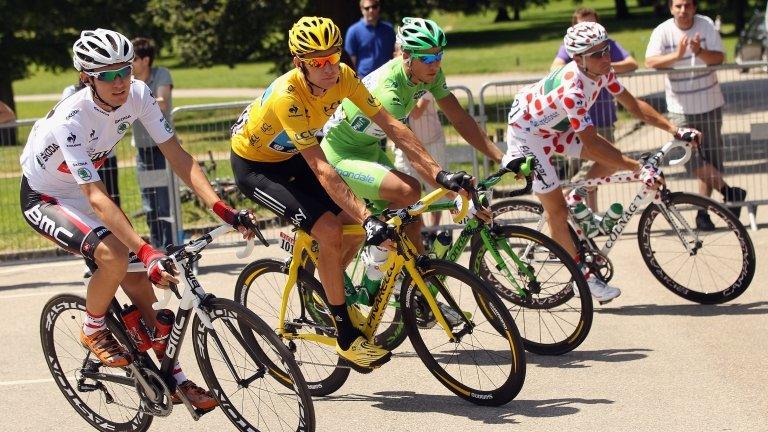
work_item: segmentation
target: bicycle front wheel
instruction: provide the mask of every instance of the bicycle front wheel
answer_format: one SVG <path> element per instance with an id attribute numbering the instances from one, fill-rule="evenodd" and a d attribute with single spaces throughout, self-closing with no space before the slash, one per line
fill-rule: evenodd
<path id="1" fill-rule="evenodd" d="M 193 333 L 194 349 L 201 372 L 211 392 L 230 421 L 241 431 L 315 431 L 315 418 L 313 405 L 307 385 L 291 353 L 266 323 L 245 307 L 227 299 L 213 298 L 201 305 L 212 325 L 210 329 L 196 314 L 193 323 Z"/>
<path id="2" fill-rule="evenodd" d="M 521 226 L 508 225 L 491 228 L 491 241 L 498 243 L 499 262 L 487 248 L 478 233 L 473 237 L 469 268 L 502 298 L 521 334 L 526 350 L 543 355 L 560 355 L 574 350 L 585 340 L 591 328 L 593 316 L 593 305 L 591 295 L 583 274 L 568 253 L 552 239 L 536 231 Z M 503 247 L 508 245 L 512 255 Z"/>
<path id="3" fill-rule="evenodd" d="M 518 393 L 524 384 L 526 367 L 524 349 L 516 326 L 498 297 L 486 288 L 482 281 L 466 269 L 454 263 L 443 260 L 427 260 L 419 264 L 421 275 L 431 292 L 436 292 L 438 311 L 432 310 L 409 275 L 405 276 L 401 297 L 404 319 L 410 340 L 417 354 L 434 376 L 447 388 L 460 397 L 478 405 L 499 406 L 511 401 Z M 451 328 L 451 336 L 436 321 L 437 314 L 443 315 Z"/>
<path id="4" fill-rule="evenodd" d="M 154 417 L 142 411 L 142 401 L 125 369 L 107 367 L 101 364 L 98 359 L 80 344 L 79 337 L 85 318 L 85 298 L 67 293 L 51 298 L 43 308 L 40 323 L 40 331 L 43 353 L 47 364 L 56 384 L 72 407 L 94 428 L 101 431 L 147 431 Z M 107 314 L 107 326 L 122 345 L 129 346 L 112 315 Z M 93 374 L 101 373 L 106 376 L 113 376 L 115 380 L 98 380 L 82 377 L 84 369 Z M 114 381 L 123 381 L 127 384 L 120 384 Z"/>
<path id="5" fill-rule="evenodd" d="M 675 294 L 688 300 L 703 304 L 719 304 L 735 299 L 749 287 L 756 269 L 755 252 L 751 239 L 745 228 L 729 210 L 720 204 L 703 196 L 679 192 L 668 194 L 661 204 L 650 204 L 640 218 L 638 230 L 638 242 L 644 261 L 658 281 Z M 704 212 L 708 214 L 714 226 L 714 230 L 704 231 L 697 227 L 696 217 Z"/>

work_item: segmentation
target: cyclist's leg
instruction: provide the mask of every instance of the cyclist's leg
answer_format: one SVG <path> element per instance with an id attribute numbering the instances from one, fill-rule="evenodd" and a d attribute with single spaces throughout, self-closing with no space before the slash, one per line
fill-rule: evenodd
<path id="1" fill-rule="evenodd" d="M 45 195 L 30 188 L 26 178 L 22 178 L 20 193 L 20 204 L 27 223 L 36 231 L 70 253 L 80 255 L 92 262 L 88 266 L 95 270 L 88 282 L 86 297 L 86 306 L 87 318 L 81 333 L 81 342 L 86 346 L 107 366 L 124 366 L 130 363 L 130 356 L 123 347 L 119 345 L 106 327 L 105 316 L 119 284 L 126 272 L 128 249 L 97 220 L 85 196 L 60 198 Z"/>

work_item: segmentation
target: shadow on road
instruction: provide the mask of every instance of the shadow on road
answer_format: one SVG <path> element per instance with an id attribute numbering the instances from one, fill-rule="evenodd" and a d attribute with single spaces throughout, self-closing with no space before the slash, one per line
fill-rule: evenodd
<path id="1" fill-rule="evenodd" d="M 321 405 L 323 401 L 337 401 L 364 402 L 382 410 L 400 412 L 433 412 L 458 416 L 489 424 L 520 424 L 520 417 L 540 418 L 557 417 L 576 414 L 580 411 L 579 405 L 611 404 L 615 401 L 606 399 L 562 398 L 542 400 L 514 400 L 501 407 L 485 407 L 473 405 L 453 395 L 436 395 L 420 394 L 409 391 L 385 391 L 367 395 L 352 394 L 316 399 Z"/>
<path id="2" fill-rule="evenodd" d="M 736 303 L 717 305 L 701 305 L 697 304 L 667 305 L 646 304 L 626 306 L 618 308 L 595 310 L 596 313 L 617 315 L 634 316 L 659 315 L 700 316 L 749 315 L 768 314 L 768 301 L 755 302 L 740 304 Z"/>
<path id="3" fill-rule="evenodd" d="M 67 287 L 83 288 L 82 280 L 77 280 L 75 281 L 68 281 L 54 282 L 48 281 L 44 282 L 40 281 L 7 285 L 0 286 L 0 292 L 10 290 L 22 289 L 49 288 L 69 286 Z"/>
<path id="4" fill-rule="evenodd" d="M 578 350 L 560 356 L 543 356 L 530 353 L 526 353 L 526 360 L 528 365 L 537 365 L 544 368 L 583 368 L 590 367 L 589 362 L 597 362 L 616 363 L 640 360 L 646 358 L 651 349 L 637 348 L 632 349 Z"/>

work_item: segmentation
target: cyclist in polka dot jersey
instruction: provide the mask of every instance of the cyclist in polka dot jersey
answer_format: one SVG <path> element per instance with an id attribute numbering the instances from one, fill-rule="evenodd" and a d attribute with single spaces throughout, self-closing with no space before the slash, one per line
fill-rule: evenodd
<path id="1" fill-rule="evenodd" d="M 522 155 L 534 155 L 537 160 L 533 189 L 545 210 L 552 238 L 560 244 L 580 263 L 576 247 L 569 235 L 567 222 L 568 208 L 552 159 L 555 154 L 596 161 L 585 177 L 590 178 L 607 176 L 618 170 L 631 170 L 650 186 L 660 181 L 661 171 L 649 166 L 641 166 L 639 162 L 623 155 L 614 145 L 598 134 L 589 113 L 603 87 L 634 117 L 658 128 L 674 134 L 676 138 L 699 141 L 701 133 L 691 129 L 679 129 L 645 102 L 638 100 L 621 85 L 612 69 L 607 32 L 599 23 L 581 22 L 569 28 L 564 39 L 564 47 L 574 60 L 561 68 L 552 72 L 540 81 L 524 88 L 516 96 L 509 114 L 506 140 L 508 147 L 502 163 Z M 592 275 L 586 274 L 592 295 L 603 303 L 620 295 L 620 289 L 608 285 Z"/>

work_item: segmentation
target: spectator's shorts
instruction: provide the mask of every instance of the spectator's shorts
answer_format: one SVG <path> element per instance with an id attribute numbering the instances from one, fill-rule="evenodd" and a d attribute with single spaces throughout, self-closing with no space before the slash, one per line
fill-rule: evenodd
<path id="1" fill-rule="evenodd" d="M 722 108 L 718 108 L 709 112 L 697 114 L 690 114 L 668 113 L 669 120 L 678 127 L 684 127 L 695 128 L 703 133 L 703 140 L 699 147 L 699 150 L 693 152 L 691 158 L 686 164 L 686 169 L 689 174 L 695 169 L 699 168 L 708 163 L 723 173 L 724 147 L 721 133 L 722 121 Z M 671 160 L 679 157 L 679 155 L 674 154 L 670 155 Z"/>

